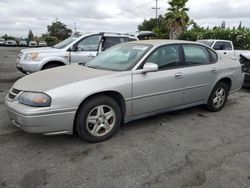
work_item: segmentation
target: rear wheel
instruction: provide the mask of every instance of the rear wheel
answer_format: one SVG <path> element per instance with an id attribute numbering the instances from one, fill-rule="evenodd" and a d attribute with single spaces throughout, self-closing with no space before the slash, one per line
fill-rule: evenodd
<path id="1" fill-rule="evenodd" d="M 116 101 L 112 98 L 107 96 L 101 95 L 102 96 L 97 96 L 89 100 L 82 106 L 80 108 L 77 114 L 75 124 L 76 131 L 79 136 L 85 140 L 89 142 L 99 142 L 104 141 L 108 139 L 114 135 L 114 134 L 119 128 L 121 121 L 121 110 L 119 106 Z"/>
<path id="2" fill-rule="evenodd" d="M 209 98 L 207 105 L 208 110 L 215 112 L 219 111 L 223 108 L 227 101 L 229 90 L 228 86 L 224 83 L 222 82 L 218 82 L 220 83 L 217 83 L 212 92 Z"/>

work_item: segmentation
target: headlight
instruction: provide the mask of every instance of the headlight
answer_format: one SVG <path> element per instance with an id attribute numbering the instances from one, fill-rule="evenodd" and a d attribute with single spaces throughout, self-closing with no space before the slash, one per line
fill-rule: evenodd
<path id="1" fill-rule="evenodd" d="M 19 103 L 30 106 L 35 107 L 49 107 L 51 104 L 51 97 L 46 94 L 42 93 L 28 92 L 23 92 L 19 97 L 18 99 Z"/>
<path id="2" fill-rule="evenodd" d="M 39 53 L 35 52 L 34 53 L 30 53 L 26 54 L 25 59 L 26 60 L 35 60 L 39 57 Z"/>

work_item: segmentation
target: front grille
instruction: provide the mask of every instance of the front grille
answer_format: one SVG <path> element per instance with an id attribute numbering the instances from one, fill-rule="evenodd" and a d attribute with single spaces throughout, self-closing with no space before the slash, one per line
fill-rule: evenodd
<path id="1" fill-rule="evenodd" d="M 8 96 L 9 99 L 13 100 L 17 97 L 16 96 L 22 91 L 14 88 L 10 90 Z"/>

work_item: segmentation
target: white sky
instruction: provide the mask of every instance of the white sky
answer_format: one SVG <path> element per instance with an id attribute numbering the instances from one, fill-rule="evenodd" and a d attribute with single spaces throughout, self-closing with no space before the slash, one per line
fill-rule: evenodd
<path id="1" fill-rule="evenodd" d="M 89 1 L 85 0 L 33 0 L 0 0 L 0 35 L 7 34 L 19 37 L 26 37 L 30 28 L 36 36 L 46 32 L 47 28 L 45 27 L 57 18 L 64 23 L 70 28 L 74 29 L 74 22 L 77 23 L 77 29 L 82 32 L 89 31 L 106 31 L 129 32 L 136 31 L 138 26 L 145 18 L 147 19 L 155 16 L 155 12 L 150 8 L 155 6 L 155 0 L 93 0 Z M 242 21 L 243 25 L 250 27 L 250 5 L 249 0 L 211 0 L 207 1 L 203 0 L 189 0 L 187 5 L 190 9 L 189 14 L 190 18 L 195 20 L 200 25 L 205 27 L 219 25 L 225 20 L 227 26 L 238 26 L 240 21 Z M 164 14 L 168 7 L 167 0 L 159 0 L 159 14 Z"/>

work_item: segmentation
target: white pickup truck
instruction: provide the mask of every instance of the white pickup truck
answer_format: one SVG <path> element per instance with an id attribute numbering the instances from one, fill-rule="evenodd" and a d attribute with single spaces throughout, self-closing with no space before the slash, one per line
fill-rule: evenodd
<path id="1" fill-rule="evenodd" d="M 200 40 L 196 41 L 199 42 L 208 46 L 212 48 L 217 51 L 220 55 L 230 57 L 235 57 L 239 59 L 240 58 L 240 54 L 244 54 L 249 53 L 250 55 L 250 51 L 248 50 L 235 50 L 232 41 L 226 40 L 211 39 L 208 39 L 204 40 Z"/>
<path id="2" fill-rule="evenodd" d="M 208 39 L 206 40 L 199 40 L 197 41 L 210 47 L 217 51 L 217 53 L 224 57 L 228 57 L 230 58 L 232 57 L 237 59 L 241 62 L 242 66 L 242 71 L 244 72 L 245 76 L 243 86 L 248 87 L 250 87 L 250 51 L 248 50 L 235 50 L 232 41 L 226 40 Z"/>

